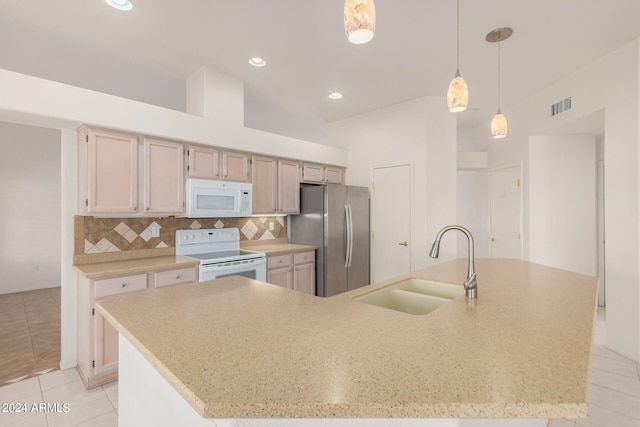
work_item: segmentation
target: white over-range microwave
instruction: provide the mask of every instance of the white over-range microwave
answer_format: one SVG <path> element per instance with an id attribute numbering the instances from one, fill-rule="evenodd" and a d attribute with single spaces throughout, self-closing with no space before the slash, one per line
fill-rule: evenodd
<path id="1" fill-rule="evenodd" d="M 186 216 L 192 218 L 213 218 L 236 217 L 244 217 L 252 215 L 252 183 L 246 183 L 193 179 L 187 179 L 186 190 L 187 188 L 186 203 Z"/>

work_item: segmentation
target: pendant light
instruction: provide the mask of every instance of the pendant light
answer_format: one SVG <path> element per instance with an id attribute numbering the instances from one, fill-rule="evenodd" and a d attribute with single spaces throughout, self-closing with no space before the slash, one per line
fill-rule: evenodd
<path id="1" fill-rule="evenodd" d="M 344 9 L 344 19 L 345 31 L 349 41 L 354 44 L 363 44 L 368 42 L 374 37 L 376 16 L 375 15 L 375 8 L 373 0 L 345 0 Z"/>
<path id="2" fill-rule="evenodd" d="M 456 73 L 449 86 L 447 94 L 447 101 L 449 112 L 461 112 L 467 109 L 468 103 L 468 88 L 464 79 L 460 74 L 459 67 L 459 0 L 457 0 L 457 21 L 456 25 L 457 33 L 456 40 L 457 68 Z"/>
<path id="3" fill-rule="evenodd" d="M 498 110 L 491 123 L 491 131 L 493 138 L 498 139 L 506 137 L 508 129 L 506 117 L 505 117 L 500 108 L 500 42 L 510 37 L 513 31 L 510 27 L 504 27 L 493 30 L 486 35 L 486 41 L 494 43 L 498 43 Z"/>

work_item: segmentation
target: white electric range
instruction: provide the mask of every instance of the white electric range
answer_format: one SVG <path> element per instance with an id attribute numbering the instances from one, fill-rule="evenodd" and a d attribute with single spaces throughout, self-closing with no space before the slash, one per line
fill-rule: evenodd
<path id="1" fill-rule="evenodd" d="M 199 271 L 199 281 L 201 282 L 229 276 L 238 275 L 266 282 L 266 254 L 258 251 L 240 249 L 240 236 L 238 228 L 224 228 L 220 229 L 176 230 L 176 255 L 184 256 L 200 260 Z"/>

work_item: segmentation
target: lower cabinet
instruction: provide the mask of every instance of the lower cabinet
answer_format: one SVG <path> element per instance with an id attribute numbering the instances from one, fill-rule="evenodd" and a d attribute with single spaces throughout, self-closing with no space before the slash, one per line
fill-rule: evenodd
<path id="1" fill-rule="evenodd" d="M 267 282 L 276 285 L 312 295 L 315 295 L 315 255 L 314 251 L 305 251 L 307 252 L 289 253 L 280 255 L 268 256 L 267 261 Z"/>
<path id="2" fill-rule="evenodd" d="M 197 281 L 197 266 L 183 268 L 148 272 L 132 275 L 119 276 L 93 280 L 80 276 L 78 282 L 78 369 L 87 388 L 92 388 L 117 379 L 118 371 L 118 332 L 96 309 L 96 303 L 112 297 L 134 292 L 139 292 L 150 288 L 174 285 Z"/>

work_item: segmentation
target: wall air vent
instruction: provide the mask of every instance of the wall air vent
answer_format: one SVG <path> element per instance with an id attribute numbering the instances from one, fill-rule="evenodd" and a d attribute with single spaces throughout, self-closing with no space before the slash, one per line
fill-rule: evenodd
<path id="1" fill-rule="evenodd" d="M 572 97 L 568 97 L 564 99 L 555 103 L 550 106 L 550 117 L 554 117 L 561 114 L 566 112 L 572 109 Z"/>

